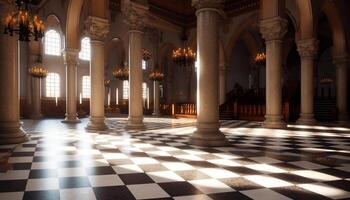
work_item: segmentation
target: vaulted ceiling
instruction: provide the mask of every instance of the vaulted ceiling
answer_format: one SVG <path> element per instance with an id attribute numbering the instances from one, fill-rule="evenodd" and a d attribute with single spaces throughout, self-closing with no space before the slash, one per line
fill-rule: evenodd
<path id="1" fill-rule="evenodd" d="M 150 12 L 151 12 L 159 17 L 172 23 L 185 28 L 195 26 L 196 22 L 195 9 L 191 4 L 191 0 L 148 0 L 149 8 Z M 224 6 L 224 10 L 229 17 L 241 14 L 245 12 L 248 12 L 255 9 L 258 9 L 259 5 L 259 0 L 225 0 Z M 110 0 L 110 9 L 115 12 L 120 9 L 120 0 Z M 32 4 L 41 7 L 49 0 L 31 0 Z"/>
<path id="2" fill-rule="evenodd" d="M 195 25 L 195 8 L 191 4 L 191 0 L 148 0 L 150 11 L 155 14 L 164 19 L 183 27 L 186 27 Z M 259 7 L 259 0 L 226 0 L 223 8 L 228 16 L 232 16 L 244 13 L 250 11 Z"/>

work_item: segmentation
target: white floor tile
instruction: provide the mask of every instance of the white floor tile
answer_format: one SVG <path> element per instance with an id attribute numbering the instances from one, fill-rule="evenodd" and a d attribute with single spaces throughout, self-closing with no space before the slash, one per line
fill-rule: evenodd
<path id="1" fill-rule="evenodd" d="M 129 185 L 127 186 L 136 199 L 146 199 L 157 198 L 161 198 L 170 197 L 159 185 L 155 184 L 140 184 L 136 185 Z"/>
<path id="2" fill-rule="evenodd" d="M 248 190 L 242 191 L 240 192 L 247 196 L 253 199 L 254 200 L 291 200 L 291 199 L 283 195 L 268 189 L 258 189 L 254 190 Z"/>

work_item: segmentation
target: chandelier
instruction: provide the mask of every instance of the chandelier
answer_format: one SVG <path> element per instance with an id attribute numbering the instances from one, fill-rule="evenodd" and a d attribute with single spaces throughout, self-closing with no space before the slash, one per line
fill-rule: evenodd
<path id="1" fill-rule="evenodd" d="M 172 57 L 173 60 L 175 64 L 186 67 L 187 66 L 192 66 L 194 63 L 196 59 L 196 53 L 189 47 L 185 48 L 180 48 L 173 50 Z"/>
<path id="2" fill-rule="evenodd" d="M 15 0 L 15 3 L 17 7 L 17 11 L 9 14 L 8 15 L 5 19 L 5 25 L 4 34 L 9 34 L 7 35 L 13 36 L 14 34 L 15 33 L 19 35 L 19 41 L 30 41 L 30 37 L 34 37 L 35 42 L 36 41 L 44 36 L 44 30 L 45 28 L 42 20 L 40 20 L 36 14 L 33 18 L 30 16 L 29 9 L 29 4 L 32 0 Z"/>
<path id="3" fill-rule="evenodd" d="M 151 59 L 151 53 L 146 49 L 142 48 L 142 56 L 143 60 L 147 61 Z"/>
<path id="4" fill-rule="evenodd" d="M 121 67 L 116 67 L 114 71 L 112 73 L 115 78 L 122 80 L 128 80 L 129 78 L 129 72 L 128 68 L 126 68 L 122 63 Z"/>
<path id="5" fill-rule="evenodd" d="M 104 84 L 106 88 L 110 87 L 111 81 L 112 80 L 106 80 L 105 79 Z"/>
<path id="6" fill-rule="evenodd" d="M 265 65 L 266 63 L 266 57 L 265 53 L 258 53 L 255 58 L 254 60 L 256 65 Z"/>
<path id="7" fill-rule="evenodd" d="M 30 68 L 29 69 L 28 71 L 31 76 L 35 78 L 39 78 L 42 79 L 46 77 L 47 77 L 48 73 L 48 70 L 43 67 L 39 65 L 38 66 L 34 66 Z"/>
<path id="8" fill-rule="evenodd" d="M 159 71 L 156 70 L 154 71 L 151 73 L 150 72 L 149 78 L 153 81 L 162 81 L 164 78 L 164 74 Z"/>

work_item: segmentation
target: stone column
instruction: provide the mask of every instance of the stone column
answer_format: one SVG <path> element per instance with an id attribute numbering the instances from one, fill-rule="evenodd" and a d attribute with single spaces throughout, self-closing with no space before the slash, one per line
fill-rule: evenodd
<path id="1" fill-rule="evenodd" d="M 220 0 L 192 0 L 192 3 L 197 9 L 196 13 L 197 17 L 197 52 L 200 66 L 199 66 L 197 74 L 197 123 L 196 125 L 197 129 L 191 136 L 189 141 L 191 144 L 203 146 L 222 146 L 228 144 L 228 142 L 223 133 L 220 132 L 219 113 L 219 36 L 219 20 L 222 13 Z"/>
<path id="2" fill-rule="evenodd" d="M 153 90 L 154 104 L 153 102 L 154 107 L 152 115 L 157 116 L 161 115 L 160 114 L 160 109 L 159 111 L 160 103 L 160 95 L 159 82 L 157 81 L 153 81 Z"/>
<path id="3" fill-rule="evenodd" d="M 89 16 L 85 23 L 87 35 L 91 38 L 91 53 L 90 68 L 91 86 L 90 109 L 90 117 L 89 122 L 86 128 L 88 130 L 96 130 L 100 131 L 108 129 L 105 123 L 104 104 L 104 100 L 105 96 L 104 91 L 105 91 L 104 80 L 104 41 L 107 36 L 109 32 L 109 24 L 108 20 L 96 17 Z"/>
<path id="4" fill-rule="evenodd" d="M 220 66 L 219 71 L 219 86 L 220 90 L 219 95 L 219 101 L 220 105 L 224 104 L 226 101 L 226 78 L 227 70 L 225 65 L 221 65 L 223 66 Z"/>
<path id="5" fill-rule="evenodd" d="M 285 128 L 287 124 L 283 121 L 282 110 L 282 82 L 281 78 L 282 72 L 282 42 L 283 38 L 287 31 L 287 21 L 278 16 L 273 18 L 265 19 L 260 22 L 260 31 L 262 35 L 266 42 L 266 111 L 265 120 L 263 126 L 267 128 Z"/>
<path id="6" fill-rule="evenodd" d="M 306 40 L 302 40 L 297 43 L 298 47 L 298 51 L 301 59 L 301 110 L 300 117 L 297 122 L 298 124 L 313 125 L 317 122 L 314 118 L 313 106 L 314 94 L 314 88 L 313 84 L 314 78 L 314 60 L 317 54 L 318 50 L 318 41 L 314 39 L 310 39 Z"/>
<path id="7" fill-rule="evenodd" d="M 41 80 L 40 78 L 36 78 L 32 77 L 33 89 L 33 111 L 31 117 L 31 119 L 40 119 L 42 117 L 41 112 Z"/>
<path id="8" fill-rule="evenodd" d="M 333 56 L 333 62 L 336 67 L 336 88 L 337 86 L 336 92 L 337 106 L 338 116 L 338 120 L 341 125 L 348 125 L 349 127 L 349 120 L 347 108 L 348 101 L 347 86 L 348 88 L 347 81 L 347 64 L 348 58 L 347 53 L 343 53 L 343 54 Z"/>
<path id="9" fill-rule="evenodd" d="M 64 49 L 63 54 L 64 62 L 66 66 L 66 109 L 65 120 L 61 122 L 68 123 L 77 123 L 81 121 L 78 119 L 77 110 L 77 72 L 78 60 L 79 50 L 75 49 Z"/>
<path id="10" fill-rule="evenodd" d="M 18 35 L 11 37 L 2 33 L 0 35 L 0 89 L 1 93 L 0 104 L 0 144 L 10 144 L 26 142 L 29 139 L 21 127 L 19 108 L 19 77 L 18 54 Z M 1 19 L 5 18 L 7 14 L 15 9 L 13 5 L 9 5 L 7 1 L 0 1 L 0 17 Z"/>
<path id="11" fill-rule="evenodd" d="M 128 128 L 134 128 L 136 129 L 144 127 L 143 120 L 143 106 L 142 91 L 143 73 L 141 65 L 142 59 L 142 44 L 143 30 L 144 24 L 141 15 L 131 6 L 125 16 L 126 18 L 125 22 L 129 27 L 129 107 Z"/>

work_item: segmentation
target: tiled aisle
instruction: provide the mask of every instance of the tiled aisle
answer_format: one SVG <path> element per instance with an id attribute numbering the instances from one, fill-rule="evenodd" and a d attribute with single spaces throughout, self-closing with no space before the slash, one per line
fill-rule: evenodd
<path id="1" fill-rule="evenodd" d="M 0 174 L 0 200 L 31 199 L 79 199 L 83 200 L 98 199 L 128 200 L 133 199 L 165 199 L 188 200 L 227 199 L 234 200 L 245 199 L 278 200 L 296 199 L 300 200 L 325 199 L 350 199 L 350 130 L 341 128 L 301 127 L 292 127 L 288 130 L 270 130 L 259 128 L 257 123 L 238 121 L 222 121 L 222 128 L 231 142 L 231 146 L 219 148 L 200 148 L 186 144 L 188 136 L 194 129 L 194 120 L 177 119 L 145 118 L 147 130 L 133 131 L 124 129 L 126 118 L 108 119 L 109 125 L 113 130 L 103 133 L 86 133 L 84 129 L 87 120 L 75 127 L 70 127 L 57 120 L 46 120 L 39 122 L 25 121 L 24 126 L 32 136 L 32 140 L 17 147 L 8 161 L 13 164 L 13 169 Z M 0 146 L 2 152 L 12 146 Z"/>

